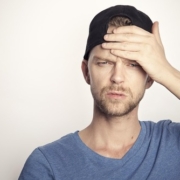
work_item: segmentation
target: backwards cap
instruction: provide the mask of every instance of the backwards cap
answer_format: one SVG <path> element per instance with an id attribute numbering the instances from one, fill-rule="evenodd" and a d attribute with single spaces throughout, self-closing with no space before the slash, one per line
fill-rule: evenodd
<path id="1" fill-rule="evenodd" d="M 144 13 L 136 9 L 136 8 L 132 6 L 122 5 L 117 5 L 104 10 L 97 14 L 92 20 L 90 24 L 89 31 L 89 35 L 87 40 L 86 51 L 85 49 L 84 59 L 87 60 L 88 60 L 90 51 L 97 45 L 102 44 L 104 41 L 105 43 L 104 36 L 106 33 L 107 35 L 108 24 L 110 20 L 114 17 L 118 16 L 130 18 L 132 25 L 135 25 L 151 33 L 152 26 L 152 22 L 150 18 Z"/>

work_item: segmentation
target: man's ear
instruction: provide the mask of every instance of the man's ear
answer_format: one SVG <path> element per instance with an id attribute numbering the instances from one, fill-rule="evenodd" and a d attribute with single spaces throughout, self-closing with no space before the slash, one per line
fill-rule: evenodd
<path id="1" fill-rule="evenodd" d="M 147 78 L 146 85 L 146 89 L 150 88 L 152 85 L 154 81 L 149 75 Z"/>
<path id="2" fill-rule="evenodd" d="M 83 60 L 81 66 L 82 71 L 84 78 L 88 85 L 89 83 L 90 85 L 89 69 L 88 68 L 88 61 L 87 60 Z"/>

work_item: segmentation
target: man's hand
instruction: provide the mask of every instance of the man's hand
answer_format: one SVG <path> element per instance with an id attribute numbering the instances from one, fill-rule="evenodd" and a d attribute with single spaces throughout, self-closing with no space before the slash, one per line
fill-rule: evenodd
<path id="1" fill-rule="evenodd" d="M 130 60 L 134 60 L 142 66 L 142 67 L 153 80 L 163 85 L 179 98 L 180 98 L 180 76 L 180 72 L 172 67 L 168 62 L 165 56 L 163 45 L 161 41 L 158 24 L 158 22 L 155 22 L 152 27 L 152 34 L 136 26 L 125 26 L 114 29 L 112 34 L 106 34 L 104 38 L 107 42 L 102 44 L 103 49 L 110 49 L 112 54 Z M 179 86 L 172 87 L 172 81 L 179 84 Z"/>

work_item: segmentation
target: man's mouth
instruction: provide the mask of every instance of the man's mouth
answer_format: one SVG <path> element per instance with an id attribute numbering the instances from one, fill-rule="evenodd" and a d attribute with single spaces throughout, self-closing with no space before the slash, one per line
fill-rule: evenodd
<path id="1" fill-rule="evenodd" d="M 112 91 L 109 92 L 105 95 L 108 95 L 106 96 L 110 98 L 121 99 L 126 97 L 126 94 L 122 92 Z"/>

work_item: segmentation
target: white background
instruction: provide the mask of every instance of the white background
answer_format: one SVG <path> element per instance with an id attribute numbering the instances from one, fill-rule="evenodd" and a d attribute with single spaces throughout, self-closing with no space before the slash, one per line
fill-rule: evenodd
<path id="1" fill-rule="evenodd" d="M 153 21 L 158 20 L 160 23 L 160 30 L 166 53 L 167 58 L 173 66 L 180 70 L 180 19 L 180 0 L 90 0 L 78 0 L 72 1 L 64 0 L 0 0 L 0 180 L 16 180 L 28 156 L 36 147 L 58 139 L 67 133 L 82 129 L 90 123 L 92 116 L 92 100 L 88 85 L 84 81 L 80 68 L 85 48 L 89 23 L 96 13 L 110 6 L 118 4 L 129 4 L 135 6 L 149 15 Z M 141 104 L 139 116 L 141 120 L 150 120 L 157 121 L 161 119 L 171 119 L 180 123 L 180 103 L 178 99 L 162 86 L 155 83 L 147 92 L 144 99 Z"/>

